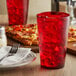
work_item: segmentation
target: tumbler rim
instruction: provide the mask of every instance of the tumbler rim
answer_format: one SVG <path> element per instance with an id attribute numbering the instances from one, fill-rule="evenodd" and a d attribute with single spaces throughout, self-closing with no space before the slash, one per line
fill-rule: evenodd
<path id="1" fill-rule="evenodd" d="M 66 18 L 70 16 L 68 13 L 60 12 L 54 12 L 56 11 L 52 12 L 51 10 L 51 12 L 50 11 L 46 12 L 39 13 L 37 14 L 37 18 L 48 18 L 46 19 L 55 18 Z M 49 16 L 46 14 L 47 13 L 49 14 Z"/>

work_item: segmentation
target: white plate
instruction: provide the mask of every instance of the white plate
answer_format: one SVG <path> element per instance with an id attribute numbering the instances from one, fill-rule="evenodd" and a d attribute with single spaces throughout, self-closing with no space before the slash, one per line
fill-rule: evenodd
<path id="1" fill-rule="evenodd" d="M 10 69 L 8 68 L 14 68 L 23 66 L 28 64 L 32 62 L 36 59 L 36 54 L 32 52 L 30 52 L 29 56 L 27 57 L 27 61 L 26 59 L 22 60 L 22 62 L 12 65 L 8 65 L 4 66 L 5 65 L 0 65 L 0 69 L 8 69 L 6 68 Z"/>

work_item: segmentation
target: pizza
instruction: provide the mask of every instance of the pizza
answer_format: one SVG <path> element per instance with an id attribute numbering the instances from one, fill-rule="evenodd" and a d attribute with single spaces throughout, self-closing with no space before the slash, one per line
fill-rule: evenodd
<path id="1" fill-rule="evenodd" d="M 8 26 L 4 27 L 6 28 L 6 35 L 11 38 L 14 39 L 14 40 L 19 42 L 25 45 L 30 45 L 28 46 L 34 45 L 38 45 L 39 43 L 38 33 L 37 24 L 29 24 L 25 25 L 16 25 Z M 68 42 L 76 41 L 76 28 L 72 27 L 69 28 L 68 37 Z"/>
<path id="2" fill-rule="evenodd" d="M 39 44 L 38 35 L 37 25 L 35 24 L 29 24 L 25 25 L 18 25 L 6 26 L 6 35 L 11 38 L 25 45 L 31 45 L 29 46 L 34 45 L 38 45 Z"/>
<path id="3" fill-rule="evenodd" d="M 68 42 L 71 42 L 76 41 L 76 28 L 75 27 L 71 27 L 69 28 L 68 37 Z"/>

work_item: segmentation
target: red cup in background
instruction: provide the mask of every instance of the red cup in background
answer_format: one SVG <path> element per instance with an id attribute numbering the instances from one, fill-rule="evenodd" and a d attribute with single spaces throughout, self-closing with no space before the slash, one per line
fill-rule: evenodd
<path id="1" fill-rule="evenodd" d="M 60 68 L 64 67 L 65 61 L 66 52 L 67 48 L 68 31 L 69 21 L 69 14 L 61 12 L 45 12 L 37 14 L 38 29 L 39 35 L 39 43 L 40 57 L 41 65 L 42 67 L 51 68 Z"/>
<path id="2" fill-rule="evenodd" d="M 29 0 L 6 0 L 7 2 L 7 7 L 8 13 L 9 25 L 13 25 L 26 24 L 27 22 L 28 8 L 28 6 Z"/>

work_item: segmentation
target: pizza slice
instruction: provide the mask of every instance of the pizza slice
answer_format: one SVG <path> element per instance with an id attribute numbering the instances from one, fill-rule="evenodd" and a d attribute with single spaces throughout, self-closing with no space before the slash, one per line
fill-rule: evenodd
<path id="1" fill-rule="evenodd" d="M 69 28 L 68 37 L 68 42 L 71 42 L 76 41 L 76 28 L 75 27 L 71 27 Z"/>
<path id="2" fill-rule="evenodd" d="M 38 45 L 39 42 L 38 37 L 37 25 L 35 24 L 29 24 L 25 25 L 19 25 L 7 26 L 6 29 L 6 35 L 11 38 L 25 45 Z"/>

